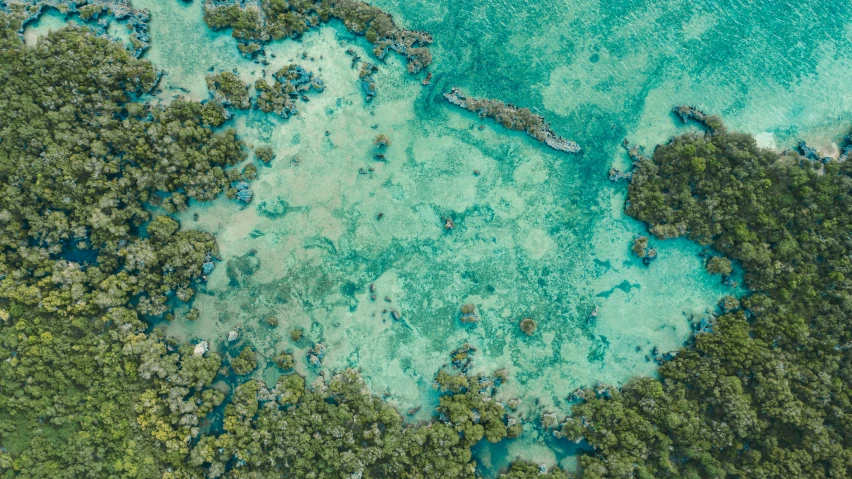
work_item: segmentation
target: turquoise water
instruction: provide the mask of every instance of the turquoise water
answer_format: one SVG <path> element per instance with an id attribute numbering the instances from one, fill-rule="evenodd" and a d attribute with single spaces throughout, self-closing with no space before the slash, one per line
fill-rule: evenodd
<path id="1" fill-rule="evenodd" d="M 622 214 L 626 188 L 605 179 L 610 164 L 625 164 L 621 139 L 651 146 L 683 130 L 668 113 L 674 104 L 690 103 L 723 116 L 733 128 L 755 134 L 766 147 L 786 148 L 802 137 L 829 155 L 849 123 L 852 95 L 841 87 L 852 56 L 849 5 L 811 2 L 808 7 L 774 3 L 692 2 L 551 2 L 493 1 L 373 2 L 394 14 L 406 26 L 434 33 L 435 78 L 426 88 L 406 75 L 399 59 L 391 58 L 374 76 L 380 93 L 366 105 L 345 49 L 353 47 L 367 60 L 365 45 L 337 24 L 311 32 L 301 40 L 271 43 L 268 67 L 241 58 L 228 34 L 210 32 L 201 20 L 201 5 L 176 1 L 136 0 L 134 6 L 151 10 L 151 48 L 145 56 L 167 72 L 158 101 L 167 102 L 177 94 L 205 100 L 207 70 L 235 70 L 248 82 L 295 61 L 321 76 L 328 88 L 300 106 L 301 114 L 286 121 L 255 111 L 237 114 L 232 122 L 249 144 L 272 144 L 278 156 L 253 183 L 254 201 L 247 207 L 226 199 L 195 205 L 178 216 L 184 228 L 201 228 L 217 235 L 222 260 L 192 304 L 201 314 L 195 322 L 183 320 L 184 306 L 166 332 L 184 340 L 223 345 L 230 330 L 255 346 L 266 361 L 287 348 L 302 358 L 315 342 L 328 347 L 321 368 L 297 367 L 302 374 L 314 375 L 350 366 L 362 369 L 372 389 L 403 411 L 423 406 L 411 419 L 428 419 L 437 400 L 431 384 L 435 372 L 450 361 L 449 353 L 466 341 L 477 347 L 473 370 L 509 369 L 510 377 L 500 399 L 521 398 L 518 414 L 530 421 L 521 439 L 476 450 L 484 472 L 492 472 L 516 457 L 572 467 L 574 448 L 535 426 L 542 411 L 566 413 L 572 389 L 597 382 L 622 383 L 632 376 L 653 374 L 656 364 L 645 359 L 656 345 L 661 352 L 678 348 L 690 335 L 689 315 L 702 315 L 731 290 L 703 271 L 697 246 L 684 240 L 653 242 L 661 258 L 648 269 L 630 254 L 630 243 L 645 227 Z M 441 94 L 454 85 L 475 96 L 497 98 L 532 108 L 550 120 L 556 133 L 580 143 L 584 153 L 565 155 L 447 104 Z M 481 321 L 467 326 L 457 320 L 460 305 L 476 303 Z M 383 161 L 374 161 L 372 141 L 379 132 L 392 138 Z M 539 329 L 531 338 L 519 332 L 519 320 L 534 317 Z M 271 383 L 279 373 L 270 362 L 256 374 Z M 33 39 L 52 22 L 46 18 L 26 32 Z M 303 328 L 306 337 L 294 345 L 288 336 L 293 328 Z M 442 228 L 444 216 L 453 217 L 457 227 L 449 232 Z M 281 324 L 273 329 L 263 320 L 275 315 Z M 590 324 L 585 320 L 595 307 L 600 316 Z M 370 284 L 376 285 L 376 301 L 370 299 Z"/>

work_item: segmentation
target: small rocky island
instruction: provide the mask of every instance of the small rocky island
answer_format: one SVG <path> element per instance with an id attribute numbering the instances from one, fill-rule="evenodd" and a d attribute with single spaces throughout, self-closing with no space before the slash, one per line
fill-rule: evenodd
<path id="1" fill-rule="evenodd" d="M 534 113 L 529 108 L 521 108 L 493 99 L 479 99 L 466 96 L 455 86 L 450 93 L 443 94 L 450 103 L 478 114 L 482 118 L 492 118 L 506 128 L 517 131 L 525 131 L 531 136 L 553 149 L 570 153 L 577 153 L 582 150 L 576 142 L 568 140 L 556 134 L 550 127 L 543 117 Z"/>

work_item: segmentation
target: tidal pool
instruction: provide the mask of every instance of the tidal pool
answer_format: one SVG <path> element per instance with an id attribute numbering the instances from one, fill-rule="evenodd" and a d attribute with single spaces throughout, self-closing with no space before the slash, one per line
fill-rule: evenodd
<path id="1" fill-rule="evenodd" d="M 450 361 L 450 351 L 467 342 L 477 348 L 472 370 L 508 369 L 511 375 L 500 396 L 522 398 L 521 410 L 529 421 L 523 438 L 476 450 L 484 472 L 494 471 L 519 455 L 542 463 L 572 465 L 573 445 L 556 441 L 534 424 L 542 410 L 568 413 L 567 395 L 577 387 L 601 382 L 619 384 L 636 375 L 652 375 L 657 365 L 645 358 L 656 345 L 663 352 L 679 347 L 691 336 L 690 315 L 703 316 L 726 294 L 740 294 L 704 272 L 697 245 L 684 240 L 652 241 L 661 258 L 647 268 L 629 252 L 633 237 L 646 229 L 623 214 L 626 186 L 606 180 L 609 165 L 627 163 L 620 145 L 623 138 L 650 146 L 684 130 L 669 113 L 674 104 L 689 103 L 722 115 L 731 127 L 757 135 L 763 145 L 784 149 L 802 137 L 828 154 L 848 126 L 852 96 L 841 84 L 850 65 L 850 6 L 822 1 L 807 5 L 664 1 L 536 2 L 479 0 L 416 2 L 374 1 L 406 26 L 434 33 L 435 77 L 425 88 L 407 74 L 396 57 L 378 66 L 378 97 L 366 104 L 347 48 L 372 61 L 364 43 L 336 24 L 267 47 L 269 66 L 242 59 L 227 32 L 213 33 L 203 23 L 200 2 L 134 0 L 134 6 L 151 10 L 151 47 L 145 56 L 166 72 L 158 99 L 166 103 L 179 94 L 204 101 L 207 73 L 235 70 L 247 83 L 296 62 L 322 77 L 327 89 L 300 106 L 300 114 L 286 121 L 258 111 L 236 114 L 232 123 L 249 145 L 273 145 L 277 158 L 252 183 L 254 201 L 247 206 L 222 198 L 176 215 L 184 227 L 211 231 L 219 243 L 221 261 L 190 305 L 179 305 L 175 321 L 162 327 L 178 339 L 222 347 L 230 330 L 239 332 L 239 341 L 254 344 L 264 361 L 256 376 L 273 383 L 279 373 L 270 358 L 286 349 L 300 357 L 299 372 L 312 376 L 354 366 L 363 372 L 371 387 L 412 420 L 428 419 L 437 400 L 431 378 Z M 555 152 L 520 133 L 514 133 L 449 105 L 441 95 L 455 85 L 476 96 L 497 98 L 534 109 L 550 120 L 556 133 L 578 142 L 584 150 L 579 156 Z M 320 368 L 308 367 L 304 354 L 317 342 L 328 347 Z M 463 303 L 475 303 L 481 320 L 464 325 L 457 319 Z M 376 161 L 373 141 L 380 132 L 392 138 L 383 161 Z M 529 338 L 517 326 L 524 317 L 535 318 L 539 329 Z M 190 306 L 200 310 L 197 321 L 183 319 Z M 293 344 L 288 333 L 302 328 L 305 338 Z M 442 225 L 449 216 L 457 226 L 449 232 Z M 595 307 L 600 312 L 595 322 L 586 320 Z M 25 33 L 35 40 L 40 23 Z M 277 328 L 265 324 L 270 315 L 278 319 Z"/>

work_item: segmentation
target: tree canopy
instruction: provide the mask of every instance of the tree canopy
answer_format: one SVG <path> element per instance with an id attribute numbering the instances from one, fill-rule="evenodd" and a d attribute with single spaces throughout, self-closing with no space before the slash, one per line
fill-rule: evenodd
<path id="1" fill-rule="evenodd" d="M 708 271 L 730 274 L 730 258 L 742 265 L 751 294 L 738 303 L 730 297 L 710 332 L 700 332 L 692 344 L 660 368 L 660 380 L 642 378 L 602 395 L 589 390 L 561 431 L 571 438 L 585 437 L 597 452 L 582 458 L 586 478 L 663 477 L 829 478 L 852 475 L 850 395 L 852 312 L 850 269 L 852 206 L 852 164 L 842 160 L 816 164 L 792 152 L 777 152 L 759 148 L 752 136 L 727 131 L 717 117 L 693 116 L 708 125 L 707 133 L 682 135 L 657 148 L 651 158 L 638 155 L 625 211 L 648 224 L 650 232 L 659 238 L 684 236 L 716 249 L 726 257 L 710 258 Z"/>

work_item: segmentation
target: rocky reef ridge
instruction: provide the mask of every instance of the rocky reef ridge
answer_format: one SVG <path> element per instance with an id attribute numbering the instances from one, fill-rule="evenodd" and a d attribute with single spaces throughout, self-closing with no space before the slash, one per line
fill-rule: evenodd
<path id="1" fill-rule="evenodd" d="M 459 88 L 455 87 L 443 96 L 452 104 L 476 113 L 482 118 L 492 118 L 506 128 L 517 131 L 524 131 L 529 135 L 553 149 L 569 153 L 578 153 L 582 150 L 577 143 L 566 139 L 556 134 L 542 116 L 533 113 L 529 108 L 521 108 L 493 99 L 479 99 L 465 96 Z"/>

